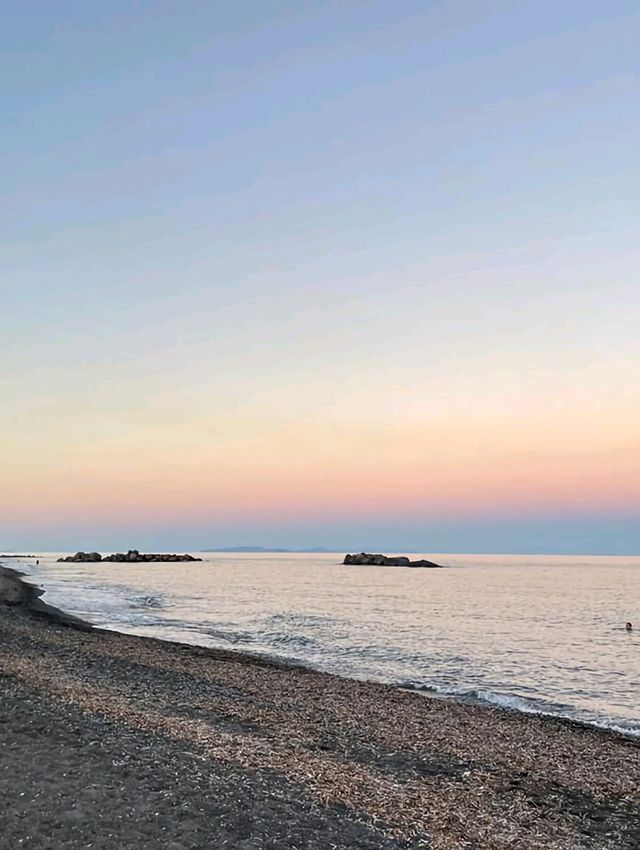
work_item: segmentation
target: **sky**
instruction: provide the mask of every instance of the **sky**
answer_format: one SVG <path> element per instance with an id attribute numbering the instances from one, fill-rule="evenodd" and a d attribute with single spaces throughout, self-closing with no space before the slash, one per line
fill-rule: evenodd
<path id="1" fill-rule="evenodd" d="M 640 103 L 640 7 L 635 0 L 445 0 L 323 0 L 0 2 L 2 24 L 0 169 L 0 549 L 207 548 L 245 544 L 435 552 L 640 553 Z"/>

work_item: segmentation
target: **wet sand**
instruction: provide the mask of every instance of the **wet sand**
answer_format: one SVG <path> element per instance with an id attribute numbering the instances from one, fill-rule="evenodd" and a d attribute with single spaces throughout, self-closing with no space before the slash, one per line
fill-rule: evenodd
<path id="1" fill-rule="evenodd" d="M 267 848 L 273 850 L 392 850 L 402 848 L 561 850 L 637 850 L 640 846 L 640 743 L 623 737 L 563 721 L 425 697 L 379 684 L 363 683 L 246 656 L 92 629 L 48 607 L 10 570 L 0 570 L 0 834 L 7 849 L 200 850 Z"/>

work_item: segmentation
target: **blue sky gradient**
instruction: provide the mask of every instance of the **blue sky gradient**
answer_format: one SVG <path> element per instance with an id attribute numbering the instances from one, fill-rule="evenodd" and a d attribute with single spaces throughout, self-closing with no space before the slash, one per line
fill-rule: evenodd
<path id="1" fill-rule="evenodd" d="M 462 2 L 112 2 L 3 4 L 1 234 L 2 344 L 0 439 L 5 450 L 0 542 L 49 549 L 129 540 L 133 522 L 140 541 L 208 545 L 369 545 L 463 551 L 640 551 L 640 447 L 638 437 L 640 148 L 639 67 L 640 8 L 636 2 Z M 446 508 L 418 494 L 398 522 L 399 479 L 389 491 L 389 509 L 364 510 L 347 483 L 361 476 L 363 492 L 396 473 L 401 464 L 408 492 L 433 479 L 435 492 L 452 490 Z M 514 469 L 486 512 L 482 494 L 492 487 L 489 461 L 465 483 L 464 469 L 489 457 L 498 472 L 501 441 Z M 316 496 L 322 488 L 344 495 L 334 514 Z M 260 498 L 282 507 L 260 520 Z M 463 421 L 466 432 L 447 440 Z"/>

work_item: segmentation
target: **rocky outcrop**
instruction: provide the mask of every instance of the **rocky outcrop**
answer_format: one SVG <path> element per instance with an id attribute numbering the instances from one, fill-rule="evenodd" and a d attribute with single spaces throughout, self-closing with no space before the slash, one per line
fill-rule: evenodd
<path id="1" fill-rule="evenodd" d="M 148 562 L 190 562 L 199 561 L 203 560 L 188 554 L 147 554 L 141 553 L 137 550 L 130 550 L 126 553 L 116 553 L 103 558 L 99 553 L 95 552 L 87 553 L 83 552 L 79 552 L 74 555 L 61 558 L 57 562 L 98 562 L 102 561 L 107 562 L 133 563 Z"/>
<path id="2" fill-rule="evenodd" d="M 76 553 L 75 555 L 59 558 L 57 562 L 99 562 L 103 559 L 99 553 L 95 552 L 86 553 L 81 551 Z"/>
<path id="3" fill-rule="evenodd" d="M 362 565 L 385 566 L 399 566 L 417 568 L 437 568 L 442 566 L 433 562 L 424 559 L 413 561 L 406 557 L 402 556 L 387 556 L 380 554 L 360 553 L 358 554 L 347 554 L 343 562 L 346 565 Z"/>

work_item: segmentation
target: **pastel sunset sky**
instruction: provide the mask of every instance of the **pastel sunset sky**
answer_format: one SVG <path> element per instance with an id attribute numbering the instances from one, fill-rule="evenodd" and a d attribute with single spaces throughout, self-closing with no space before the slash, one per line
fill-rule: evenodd
<path id="1" fill-rule="evenodd" d="M 232 2 L 65 0 L 3 4 L 1 183 L 0 549 L 197 548 L 246 544 L 433 552 L 640 552 L 640 5 L 634 0 L 521 0 L 335 0 L 247 0 Z"/>

